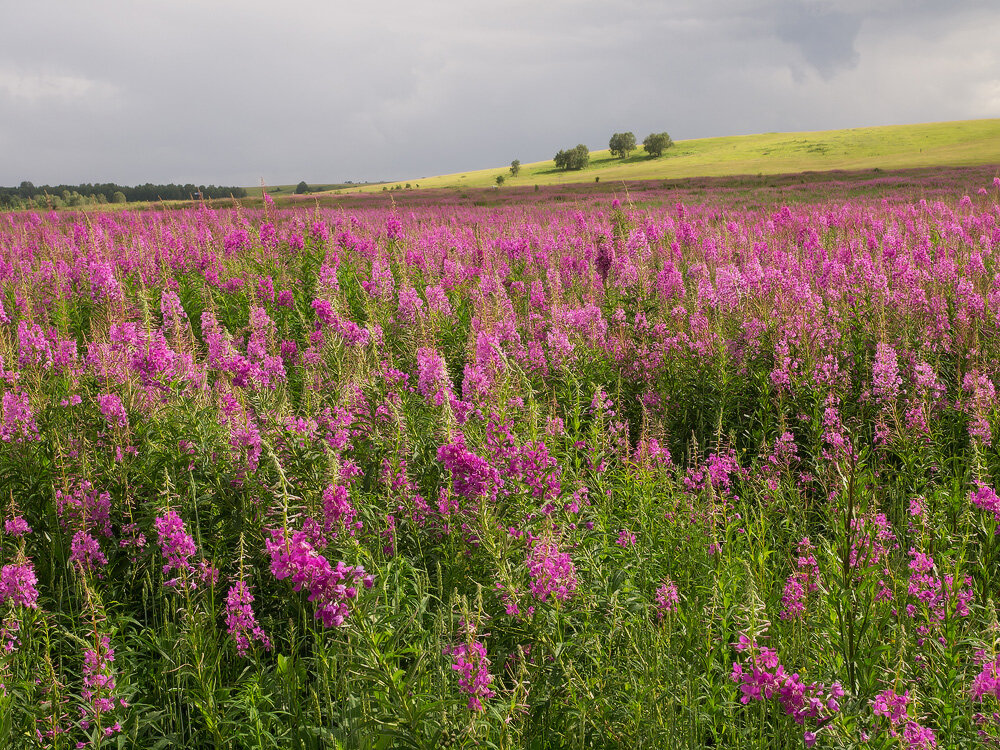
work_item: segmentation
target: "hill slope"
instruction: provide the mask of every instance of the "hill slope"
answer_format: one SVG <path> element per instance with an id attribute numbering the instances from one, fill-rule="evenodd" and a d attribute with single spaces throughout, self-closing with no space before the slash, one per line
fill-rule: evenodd
<path id="1" fill-rule="evenodd" d="M 677 142 L 658 159 L 650 159 L 640 149 L 625 159 L 612 159 L 608 150 L 592 151 L 590 165 L 582 171 L 557 171 L 552 160 L 522 164 L 519 176 L 513 179 L 505 166 L 453 174 L 388 183 L 389 188 L 408 182 L 420 188 L 465 187 L 487 187 L 494 184 L 497 174 L 504 174 L 507 185 L 521 185 L 592 182 L 599 177 L 601 181 L 685 178 L 683 177 L 771 174 L 832 170 L 901 169 L 916 167 L 1000 164 L 1000 119 L 977 120 L 790 133 L 778 133 L 683 140 Z M 382 186 L 368 186 L 362 190 L 382 190 Z"/>

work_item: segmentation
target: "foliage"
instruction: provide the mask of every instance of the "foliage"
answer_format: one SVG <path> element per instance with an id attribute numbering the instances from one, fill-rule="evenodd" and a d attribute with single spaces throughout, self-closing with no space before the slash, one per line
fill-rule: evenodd
<path id="1" fill-rule="evenodd" d="M 763 190 L 741 208 L 726 190 L 656 208 L 605 200 L 465 207 L 255 208 L 10 214 L 0 229 L 0 604 L 0 747 L 550 748 L 991 746 L 1000 734 L 1000 644 L 996 622 L 1000 517 L 997 384 L 1000 373 L 997 177 L 930 194 L 923 185 L 850 200 L 833 188 L 790 206 Z"/>
<path id="2" fill-rule="evenodd" d="M 555 166 L 558 169 L 571 170 L 579 170 L 585 168 L 589 162 L 590 157 L 589 150 L 584 144 L 579 144 L 575 147 L 568 150 L 560 150 L 554 158 Z"/>
<path id="3" fill-rule="evenodd" d="M 649 156 L 654 158 L 661 156 L 664 150 L 671 147 L 674 143 L 667 132 L 660 133 L 651 133 L 643 140 L 643 148 Z"/>
<path id="4" fill-rule="evenodd" d="M 182 185 L 170 184 L 165 185 L 145 184 L 133 187 L 121 186 L 113 183 L 47 186 L 36 186 L 28 181 L 22 181 L 17 188 L 0 187 L 0 208 L 45 208 L 57 195 L 61 205 L 74 206 L 108 202 L 108 196 L 122 194 L 127 202 L 140 201 L 185 200 L 200 197 L 208 199 L 233 197 L 238 198 L 246 197 L 246 190 L 240 187 Z"/>
<path id="5" fill-rule="evenodd" d="M 635 135 L 631 132 L 626 132 L 622 133 L 614 133 L 609 142 L 609 148 L 613 157 L 621 158 L 625 158 L 637 147 Z"/>

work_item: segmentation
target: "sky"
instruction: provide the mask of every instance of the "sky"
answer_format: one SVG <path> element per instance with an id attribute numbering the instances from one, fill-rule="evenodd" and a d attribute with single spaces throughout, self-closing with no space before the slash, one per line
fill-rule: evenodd
<path id="1" fill-rule="evenodd" d="M 1000 117 L 1000 1 L 980 0 L 385 0 L 379 2 L 216 0 L 149 2 L 130 0 L 0 0 L 0 185 L 100 182 L 239 185 L 401 180 L 552 158 L 556 151 L 582 143 L 601 150 L 614 132 L 668 132 L 675 139 Z"/>

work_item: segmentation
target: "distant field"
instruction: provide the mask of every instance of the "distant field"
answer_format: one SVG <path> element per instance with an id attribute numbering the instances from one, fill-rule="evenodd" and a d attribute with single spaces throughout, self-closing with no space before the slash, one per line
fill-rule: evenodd
<path id="1" fill-rule="evenodd" d="M 320 192 L 330 192 L 342 190 L 354 191 L 360 188 L 376 188 L 381 189 L 381 183 L 309 183 L 310 194 Z M 282 196 L 295 195 L 297 184 L 267 186 L 268 193 L 273 195 Z M 257 197 L 262 197 L 262 189 L 259 185 L 255 187 L 245 187 L 248 196 Z"/>
<path id="2" fill-rule="evenodd" d="M 505 187 L 590 182 L 653 179 L 669 179 L 706 176 L 781 174 L 810 171 L 879 169 L 903 169 L 934 166 L 1000 164 L 1000 119 L 976 120 L 793 133 L 776 133 L 696 139 L 678 141 L 660 158 L 650 159 L 639 149 L 626 159 L 613 159 L 607 149 L 592 151 L 590 165 L 582 171 L 558 171 L 551 160 L 522 164 L 519 177 L 511 177 L 506 165 L 434 177 L 410 179 L 386 183 L 387 187 L 452 188 L 490 187 L 499 173 L 505 176 Z M 384 185 L 351 185 L 352 190 L 381 191 Z"/>

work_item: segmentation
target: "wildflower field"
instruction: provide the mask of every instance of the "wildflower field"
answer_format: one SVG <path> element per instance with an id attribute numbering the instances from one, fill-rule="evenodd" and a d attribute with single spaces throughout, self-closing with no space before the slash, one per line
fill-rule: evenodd
<path id="1" fill-rule="evenodd" d="M 698 200 L 591 192 L 568 201 L 462 205 L 243 206 L 100 213 L 7 213 L 0 221 L 0 748 L 604 748 L 995 747 L 1000 745 L 1000 629 L 995 602 L 1000 584 L 1000 408 L 1000 177 L 981 169 L 952 174 L 945 188 L 915 181 L 866 196 L 800 189 L 790 206 L 772 198 L 748 204 L 708 190 Z"/>

